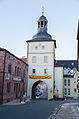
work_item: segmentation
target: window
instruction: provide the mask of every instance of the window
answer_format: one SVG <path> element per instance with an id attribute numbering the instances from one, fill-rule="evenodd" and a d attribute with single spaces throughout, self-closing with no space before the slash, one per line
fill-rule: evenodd
<path id="1" fill-rule="evenodd" d="M 64 67 L 64 70 L 66 70 L 66 67 Z"/>
<path id="2" fill-rule="evenodd" d="M 14 82 L 14 92 L 16 92 L 16 84 Z"/>
<path id="3" fill-rule="evenodd" d="M 22 76 L 21 67 L 19 71 L 20 72 L 20 76 Z"/>
<path id="4" fill-rule="evenodd" d="M 7 83 L 7 91 L 9 94 L 10 90 L 10 83 L 11 82 Z"/>
<path id="5" fill-rule="evenodd" d="M 68 89 L 64 88 L 64 95 L 67 95 L 67 90 Z"/>
<path id="6" fill-rule="evenodd" d="M 74 90 L 75 94 L 76 92 L 76 87 Z"/>
<path id="7" fill-rule="evenodd" d="M 74 66 L 74 63 L 72 63 L 72 66 Z"/>
<path id="8" fill-rule="evenodd" d="M 43 21 L 41 21 L 41 27 L 43 27 Z"/>
<path id="9" fill-rule="evenodd" d="M 48 63 L 48 57 L 46 56 L 44 56 L 44 63 Z"/>
<path id="10" fill-rule="evenodd" d="M 64 81 L 64 86 L 66 86 L 66 82 L 67 83 L 65 78 Z"/>
<path id="11" fill-rule="evenodd" d="M 8 73 L 12 74 L 11 73 L 11 64 L 8 64 Z"/>
<path id="12" fill-rule="evenodd" d="M 38 29 L 40 26 L 40 22 L 38 22 Z"/>
<path id="13" fill-rule="evenodd" d="M 23 70 L 23 78 L 25 78 L 25 70 Z"/>
<path id="14" fill-rule="evenodd" d="M 47 24 L 45 20 L 45 28 Z"/>
<path id="15" fill-rule="evenodd" d="M 17 74 L 17 67 L 15 65 L 15 77 Z"/>
<path id="16" fill-rule="evenodd" d="M 38 49 L 38 46 L 35 46 L 35 49 Z"/>
<path id="17" fill-rule="evenodd" d="M 32 59 L 32 63 L 36 63 L 36 56 L 33 56 Z"/>
<path id="18" fill-rule="evenodd" d="M 70 86 L 70 79 L 68 79 L 68 86 Z"/>
<path id="19" fill-rule="evenodd" d="M 36 73 L 36 69 L 32 69 L 32 73 L 35 74 Z"/>
<path id="20" fill-rule="evenodd" d="M 70 88 L 68 88 L 68 95 L 70 95 Z"/>
<path id="21" fill-rule="evenodd" d="M 45 46 L 42 46 L 42 49 L 45 49 Z"/>
<path id="22" fill-rule="evenodd" d="M 19 76 L 19 66 L 17 69 L 17 76 Z"/>
<path id="23" fill-rule="evenodd" d="M 48 73 L 48 69 L 44 69 L 44 74 L 47 74 Z"/>

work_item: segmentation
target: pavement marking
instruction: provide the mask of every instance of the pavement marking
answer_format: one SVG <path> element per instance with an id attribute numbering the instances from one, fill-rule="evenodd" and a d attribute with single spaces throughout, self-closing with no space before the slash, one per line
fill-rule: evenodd
<path id="1" fill-rule="evenodd" d="M 52 113 L 48 118 L 49 119 L 56 119 L 56 116 L 59 111 L 61 108 L 62 104 L 57 107 L 59 108 L 56 107 Z"/>

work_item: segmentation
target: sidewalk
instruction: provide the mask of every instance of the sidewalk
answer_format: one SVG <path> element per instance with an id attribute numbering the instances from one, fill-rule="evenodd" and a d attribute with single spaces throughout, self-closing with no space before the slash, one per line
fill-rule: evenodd
<path id="1" fill-rule="evenodd" d="M 21 105 L 20 99 L 15 99 L 17 100 L 14 100 L 10 102 L 9 102 L 1 105 Z"/>
<path id="2" fill-rule="evenodd" d="M 24 104 L 29 101 L 30 101 L 30 98 L 31 97 L 27 96 L 23 99 L 25 100 L 20 102 L 20 99 L 17 99 L 7 103 L 1 105 L 19 105 Z"/>
<path id="3" fill-rule="evenodd" d="M 78 103 L 66 103 L 62 105 L 55 109 L 53 113 L 52 113 L 48 119 L 79 119 L 79 110 Z"/>

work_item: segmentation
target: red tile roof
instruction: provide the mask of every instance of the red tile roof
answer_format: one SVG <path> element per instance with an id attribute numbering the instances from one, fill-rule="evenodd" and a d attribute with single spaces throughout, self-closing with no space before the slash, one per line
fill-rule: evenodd
<path id="1" fill-rule="evenodd" d="M 19 58 L 26 63 L 27 63 L 27 58 Z"/>

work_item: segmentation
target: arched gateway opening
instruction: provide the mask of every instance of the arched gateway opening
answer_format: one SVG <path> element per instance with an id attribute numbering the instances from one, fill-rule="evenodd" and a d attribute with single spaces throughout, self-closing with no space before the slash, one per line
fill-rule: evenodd
<path id="1" fill-rule="evenodd" d="M 33 84 L 32 89 L 32 96 L 31 94 L 32 97 L 30 98 L 35 99 L 48 99 L 48 88 L 46 83 L 42 81 L 38 80 L 40 81 L 37 81 Z"/>

